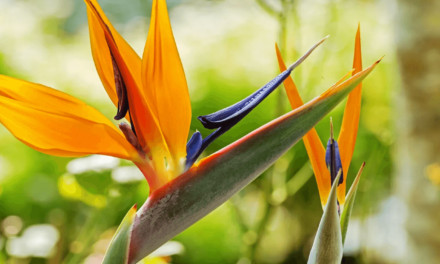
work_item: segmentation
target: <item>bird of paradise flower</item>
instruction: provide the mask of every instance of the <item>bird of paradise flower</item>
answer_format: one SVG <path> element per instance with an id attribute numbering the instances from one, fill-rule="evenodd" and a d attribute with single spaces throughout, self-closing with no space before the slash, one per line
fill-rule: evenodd
<path id="1" fill-rule="evenodd" d="M 365 164 L 363 163 L 346 197 L 346 177 L 354 150 L 358 129 L 361 107 L 362 89 L 362 85 L 360 82 L 357 87 L 349 94 L 345 108 L 339 140 L 334 140 L 333 129 L 333 124 L 330 118 L 330 138 L 325 149 L 320 140 L 315 128 L 311 129 L 303 138 L 306 150 L 310 159 L 317 183 L 320 197 L 323 208 L 326 206 L 332 186 L 335 182 L 335 179 L 339 172 L 341 174 L 337 183 L 337 198 L 339 215 L 341 215 L 342 243 L 344 243 L 359 181 Z M 284 82 L 284 86 L 292 108 L 300 107 L 303 103 L 293 79 L 289 76 Z M 353 70 L 351 71 L 354 75 L 362 71 L 362 64 L 360 24 L 356 32 L 353 65 Z M 276 51 L 280 70 L 283 71 L 286 67 L 278 47 L 276 45 Z M 339 83 L 343 81 L 349 73 L 338 82 Z M 344 207 L 347 200 L 347 208 Z"/>
<path id="2" fill-rule="evenodd" d="M 205 138 L 197 131 L 187 143 L 191 117 L 191 107 L 185 75 L 172 32 L 165 0 L 154 0 L 147 42 L 141 59 L 114 28 L 95 0 L 86 0 L 92 53 L 99 76 L 108 95 L 117 108 L 116 120 L 126 119 L 128 123 L 121 122 L 118 130 L 113 123 L 96 110 L 77 99 L 54 89 L 0 75 L 0 122 L 18 139 L 35 150 L 51 155 L 71 157 L 99 154 L 112 156 L 133 161 L 143 173 L 150 187 L 150 197 L 136 215 L 136 206 L 129 211 L 127 219 L 120 227 L 121 232 L 133 234 L 116 237 L 129 239 L 129 253 L 124 255 L 124 262 L 134 263 L 211 211 L 255 178 L 296 142 L 298 137 L 303 135 L 373 70 L 378 62 L 344 82 L 340 82 L 312 101 L 246 136 L 222 150 L 204 159 L 194 166 L 197 159 L 206 147 L 242 119 L 285 80 L 290 74 L 324 39 L 317 43 L 296 62 L 267 84 L 243 100 L 229 107 L 212 114 L 199 117 L 204 127 L 216 130 Z M 237 162 L 247 164 L 245 171 L 237 168 Z M 201 197 L 201 187 L 208 191 Z M 157 214 L 152 218 L 151 210 Z M 143 224 L 149 220 L 148 227 Z M 167 210 L 174 213 L 162 213 Z M 154 211 L 155 206 L 161 207 Z"/>
<path id="3" fill-rule="evenodd" d="M 322 205 L 325 206 L 333 183 L 338 171 L 341 169 L 341 175 L 338 188 L 338 200 L 341 205 L 345 204 L 346 181 L 344 177 L 347 175 L 349 166 L 353 155 L 358 129 L 360 115 L 362 92 L 362 84 L 360 83 L 349 95 L 345 108 L 343 120 L 338 141 L 333 139 L 333 126 L 331 123 L 331 137 L 328 141 L 326 150 L 323 146 L 315 128 L 311 129 L 303 138 L 304 143 L 312 165 L 318 186 L 319 193 Z M 284 82 L 284 86 L 291 106 L 294 109 L 303 105 L 303 103 L 293 79 L 289 76 Z M 355 46 L 352 75 L 354 75 L 362 71 L 361 41 L 360 38 L 360 24 L 356 33 Z M 276 52 L 280 70 L 284 71 L 286 67 L 278 47 L 276 45 Z M 334 156 L 335 164 L 334 168 L 330 169 L 332 153 Z M 347 73 L 338 83 L 342 82 L 347 77 Z"/>
<path id="4" fill-rule="evenodd" d="M 191 118 L 191 107 L 185 75 L 175 43 L 169 20 L 165 0 L 154 1 L 149 34 L 142 60 L 113 27 L 95 0 L 86 0 L 89 23 L 92 53 L 98 73 L 109 96 L 117 108 L 116 120 L 126 119 L 131 123 L 120 122 L 119 127 L 123 134 L 115 128 L 113 124 L 96 110 L 75 98 L 54 89 L 0 75 L 1 95 L 0 102 L 5 109 L 0 120 L 16 137 L 29 146 L 37 150 L 50 155 L 76 157 L 91 154 L 104 154 L 133 161 L 144 174 L 153 192 L 190 168 L 208 145 L 215 139 L 236 124 L 276 88 L 322 41 L 316 45 L 302 58 L 279 76 L 255 93 L 237 104 L 213 114 L 199 117 L 204 127 L 217 130 L 203 140 L 199 131 L 195 133 L 187 144 Z"/>

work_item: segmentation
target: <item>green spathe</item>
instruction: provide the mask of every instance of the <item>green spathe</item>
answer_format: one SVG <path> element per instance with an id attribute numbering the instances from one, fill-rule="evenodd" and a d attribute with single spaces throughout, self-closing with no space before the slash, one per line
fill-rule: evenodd
<path id="1" fill-rule="evenodd" d="M 337 191 L 338 182 L 341 175 L 341 170 L 340 170 L 335 180 L 330 193 L 329 196 L 328 202 L 325 208 L 311 251 L 309 255 L 308 264 L 340 264 L 343 256 L 343 248 L 339 214 L 338 211 L 336 189 Z"/>

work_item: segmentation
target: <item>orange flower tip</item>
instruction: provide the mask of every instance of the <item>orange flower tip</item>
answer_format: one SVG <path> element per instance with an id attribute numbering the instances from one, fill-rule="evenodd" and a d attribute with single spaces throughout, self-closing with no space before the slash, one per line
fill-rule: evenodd
<path id="1" fill-rule="evenodd" d="M 363 162 L 359 171 L 359 173 L 363 173 L 362 172 L 366 164 L 366 162 Z"/>
<path id="2" fill-rule="evenodd" d="M 303 56 L 294 63 L 287 68 L 289 69 L 287 70 L 292 71 L 302 63 L 316 48 L 326 40 L 329 36 L 327 36 L 321 40 L 310 48 Z"/>
<path id="3" fill-rule="evenodd" d="M 100 14 L 94 5 L 90 0 L 85 0 L 87 5 L 87 3 L 90 4 L 90 5 L 93 10 L 93 11 L 99 20 L 102 25 L 105 26 L 105 29 L 103 28 L 110 36 L 112 41 L 116 43 L 114 39 L 113 35 L 110 29 L 106 23 L 105 23 L 103 18 L 102 18 Z"/>
<path id="4" fill-rule="evenodd" d="M 119 127 L 120 129 L 123 133 L 128 142 L 135 148 L 141 158 L 144 159 L 146 158 L 146 154 L 139 142 L 137 137 L 130 126 L 127 123 L 123 122 L 119 124 Z"/>
<path id="5" fill-rule="evenodd" d="M 363 170 L 365 166 L 365 162 L 364 161 L 360 168 L 358 172 L 354 182 L 351 188 L 351 189 L 355 186 L 356 186 L 359 181 L 362 174 Z M 351 190 L 350 191 L 351 193 Z"/>

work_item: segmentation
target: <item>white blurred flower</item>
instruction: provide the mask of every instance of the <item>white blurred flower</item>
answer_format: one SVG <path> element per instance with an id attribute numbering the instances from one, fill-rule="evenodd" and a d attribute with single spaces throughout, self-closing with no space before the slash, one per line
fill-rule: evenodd
<path id="1" fill-rule="evenodd" d="M 84 260 L 84 264 L 100 264 L 102 263 L 104 259 L 104 255 L 103 254 L 95 253 L 90 255 Z"/>
<path id="2" fill-rule="evenodd" d="M 70 161 L 67 165 L 67 169 L 69 173 L 74 174 L 78 174 L 83 173 L 89 171 L 94 171 L 99 172 L 105 170 L 109 170 L 117 167 L 120 163 L 119 159 L 112 157 L 108 156 L 96 155 L 92 155 L 84 158 L 80 158 Z"/>
<path id="3" fill-rule="evenodd" d="M 135 166 L 124 166 L 126 167 L 121 167 L 115 168 L 112 172 L 112 179 L 117 182 L 120 183 L 129 183 L 143 180 L 145 178 L 144 177 L 141 171 Z"/>
<path id="4" fill-rule="evenodd" d="M 138 264 L 168 264 L 171 260 L 170 256 L 177 254 L 181 254 L 182 253 L 184 249 L 183 245 L 178 242 L 174 241 L 170 241 L 165 244 L 152 253 L 147 257 L 137 263 Z"/>
<path id="5" fill-rule="evenodd" d="M 39 225 L 35 225 L 31 226 L 24 230 L 22 237 L 14 237 L 10 238 L 7 242 L 6 249 L 8 254 L 12 256 L 23 258 L 30 257 L 34 257 L 47 258 L 51 256 L 54 252 L 55 246 L 58 241 L 60 236 L 58 230 L 54 226 L 46 224 Z"/>
<path id="6" fill-rule="evenodd" d="M 176 241 L 169 241 L 150 254 L 149 257 L 162 257 L 174 255 L 183 253 L 184 249 L 183 245 L 180 243 Z"/>

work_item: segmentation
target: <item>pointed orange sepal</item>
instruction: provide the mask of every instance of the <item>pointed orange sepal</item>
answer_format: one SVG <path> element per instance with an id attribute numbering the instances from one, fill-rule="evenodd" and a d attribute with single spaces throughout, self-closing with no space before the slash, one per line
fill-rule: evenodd
<path id="1" fill-rule="evenodd" d="M 70 157 L 78 157 L 93 154 L 102 154 L 135 161 L 139 159 L 135 149 L 128 143 L 121 132 L 105 117 L 95 109 L 75 98 L 59 91 L 40 85 L 23 81 L 9 77 L 0 75 L 0 109 L 2 113 L 0 121 L 14 136 L 27 145 L 36 150 L 50 155 Z"/>
<path id="2" fill-rule="evenodd" d="M 142 82 L 147 101 L 158 120 L 162 131 L 176 166 L 184 165 L 184 159 L 186 156 L 186 146 L 191 119 L 191 106 L 186 78 L 177 47 L 174 38 L 168 14 L 166 0 L 154 0 L 153 3 L 150 27 L 148 37 L 143 55 L 142 72 Z M 181 169 L 176 168 L 176 172 L 180 175 Z"/>
<path id="3" fill-rule="evenodd" d="M 349 166 L 353 155 L 357 135 L 360 116 L 362 93 L 362 84 L 360 84 L 349 94 L 345 109 L 341 128 L 338 141 L 342 164 L 344 172 L 344 175 L 348 175 Z M 360 24 L 357 30 L 355 41 L 355 45 L 353 67 L 354 68 L 353 75 L 362 71 L 361 41 L 360 34 Z M 338 190 L 338 198 L 345 197 L 346 187 L 346 183 L 345 179 Z"/>
<path id="4" fill-rule="evenodd" d="M 326 166 L 325 159 L 325 149 L 319 137 L 315 128 L 312 128 L 303 138 L 304 144 L 306 148 L 316 179 L 321 200 L 323 206 L 326 204 L 331 188 L 330 174 Z M 289 76 L 284 82 L 284 86 L 290 103 L 292 108 L 295 109 L 303 105 L 303 103 L 293 79 Z M 286 66 L 283 60 L 280 52 L 276 44 L 276 50 L 279 67 L 281 72 L 286 71 Z"/>

